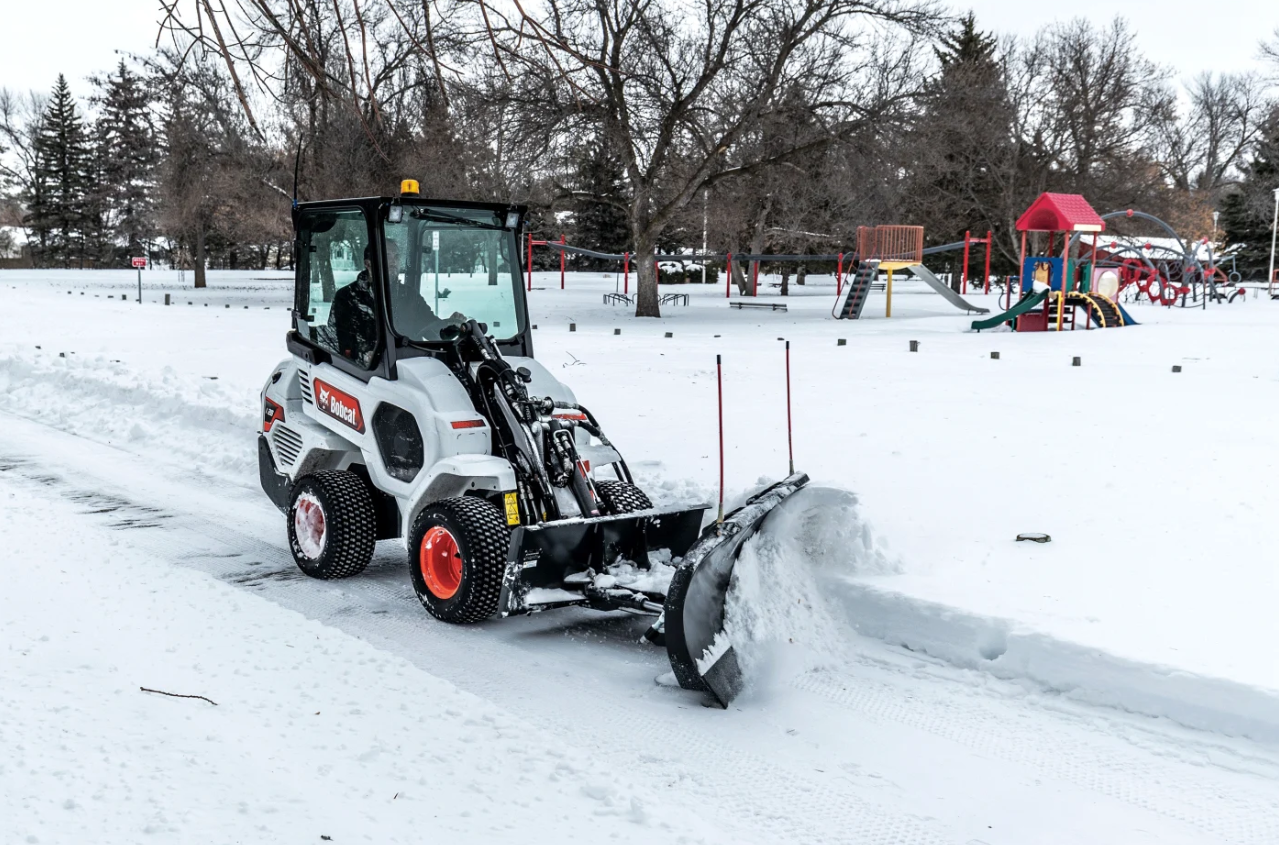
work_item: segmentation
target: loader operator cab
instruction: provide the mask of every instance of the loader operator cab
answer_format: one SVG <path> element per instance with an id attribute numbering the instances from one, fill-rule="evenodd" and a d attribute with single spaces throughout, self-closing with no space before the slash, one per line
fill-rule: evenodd
<path id="1" fill-rule="evenodd" d="M 365 380 L 375 375 L 394 379 L 394 360 L 425 355 L 442 355 L 458 336 L 458 330 L 469 318 L 485 324 L 495 343 L 508 354 L 532 355 L 517 243 L 524 208 L 514 206 L 419 199 L 413 192 L 400 196 L 304 203 L 294 211 L 297 257 L 294 330 L 289 337 L 290 349 L 308 359 L 322 360 Z"/>

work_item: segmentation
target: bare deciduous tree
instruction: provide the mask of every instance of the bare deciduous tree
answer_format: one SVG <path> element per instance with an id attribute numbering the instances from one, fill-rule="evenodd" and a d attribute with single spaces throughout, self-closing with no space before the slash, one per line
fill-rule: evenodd
<path id="1" fill-rule="evenodd" d="M 28 204 L 38 199 L 34 195 L 39 189 L 38 173 L 40 165 L 40 156 L 37 141 L 41 131 L 48 98 L 33 91 L 23 95 L 0 87 L 0 184 L 16 190 L 18 197 Z"/>
<path id="2" fill-rule="evenodd" d="M 522 114 L 524 127 L 547 140 L 580 134 L 604 135 L 620 151 L 632 195 L 627 211 L 638 276 L 637 316 L 660 316 L 656 280 L 651 257 L 663 233 L 701 192 L 738 177 L 752 177 L 832 143 L 858 123 L 877 119 L 894 102 L 910 93 L 874 85 L 882 78 L 883 64 L 869 62 L 873 27 L 928 28 L 936 17 L 931 5 L 884 0 L 703 0 L 692 19 L 688 7 L 649 0 L 546 0 L 536 11 L 520 6 L 521 13 L 509 18 L 488 10 L 494 42 L 515 77 L 509 87 L 517 100 L 536 105 Z M 764 124 L 781 113 L 798 91 L 817 120 L 821 131 L 796 133 L 789 142 L 759 143 Z"/>
<path id="3" fill-rule="evenodd" d="M 1263 84 L 1255 74 L 1220 74 L 1204 73 L 1195 77 L 1186 90 L 1190 106 L 1185 118 L 1169 120 L 1160 129 L 1161 148 L 1158 158 L 1173 187 L 1182 191 L 1206 191 L 1214 198 L 1217 191 L 1228 182 L 1252 144 L 1257 140 L 1268 107 Z"/>

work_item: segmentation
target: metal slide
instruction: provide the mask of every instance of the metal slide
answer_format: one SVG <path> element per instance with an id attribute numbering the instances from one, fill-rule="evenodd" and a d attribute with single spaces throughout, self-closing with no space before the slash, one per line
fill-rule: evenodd
<path id="1" fill-rule="evenodd" d="M 944 297 L 949 302 L 956 307 L 970 312 L 982 314 L 989 313 L 989 309 L 973 305 L 956 293 L 939 279 L 929 270 L 921 264 L 916 264 L 909 267 L 910 272 L 930 286 L 936 292 Z"/>

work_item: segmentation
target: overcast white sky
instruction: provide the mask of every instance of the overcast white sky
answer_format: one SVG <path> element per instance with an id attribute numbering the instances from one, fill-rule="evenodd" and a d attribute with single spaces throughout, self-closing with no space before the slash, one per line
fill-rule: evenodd
<path id="1" fill-rule="evenodd" d="M 972 0 L 954 5 L 957 10 L 974 9 L 982 29 L 1027 34 L 1055 20 L 1084 17 L 1096 22 L 1107 22 L 1118 13 L 1126 16 L 1138 31 L 1139 46 L 1146 55 L 1174 69 L 1180 78 L 1203 70 L 1234 71 L 1261 67 L 1256 58 L 1258 41 L 1279 27 L 1279 3 L 1274 0 L 1110 0 L 1077 0 L 1067 3 L 1031 3 L 1026 0 Z M 75 93 L 84 96 L 88 91 L 86 76 L 110 69 L 117 62 L 116 51 L 146 51 L 155 41 L 159 8 L 153 0 L 6 0 L 0 18 L 0 86 L 21 90 L 32 88 L 48 91 L 59 72 L 66 73 Z"/>

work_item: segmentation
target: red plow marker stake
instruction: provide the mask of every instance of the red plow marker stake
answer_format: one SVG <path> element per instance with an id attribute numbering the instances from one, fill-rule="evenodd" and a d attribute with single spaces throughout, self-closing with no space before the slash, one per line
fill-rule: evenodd
<path id="1" fill-rule="evenodd" d="M 719 453 L 719 493 L 717 522 L 722 524 L 724 516 L 724 444 L 723 421 L 722 372 L 721 355 L 716 355 L 717 375 L 718 421 Z"/>
<path id="2" fill-rule="evenodd" d="M 748 497 L 744 503 L 726 515 L 724 511 L 724 450 L 722 356 L 716 355 L 719 452 L 719 499 L 716 525 L 708 526 L 675 570 L 659 623 L 674 676 L 683 689 L 706 692 L 715 704 L 725 709 L 746 685 L 729 632 L 725 628 L 726 603 L 733 576 L 734 565 L 741 550 L 778 505 L 807 484 L 808 476 L 796 473 Z M 789 435 L 789 343 L 787 354 L 788 440 Z"/>
<path id="3" fill-rule="evenodd" d="M 790 355 L 790 342 L 786 340 L 785 351 L 786 377 L 787 434 L 788 444 L 788 475 L 794 475 L 793 445 L 791 398 Z"/>

